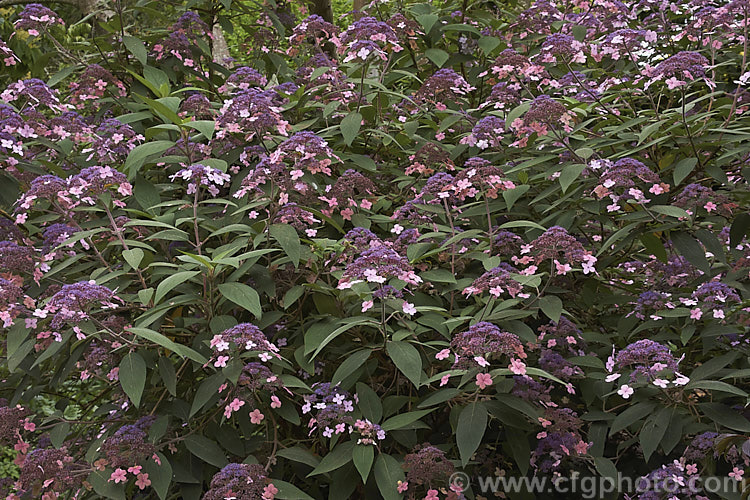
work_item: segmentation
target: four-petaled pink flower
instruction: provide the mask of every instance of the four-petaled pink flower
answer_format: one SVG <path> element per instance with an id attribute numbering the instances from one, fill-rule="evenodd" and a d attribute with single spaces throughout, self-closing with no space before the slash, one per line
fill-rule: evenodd
<path id="1" fill-rule="evenodd" d="M 127 471 L 128 472 L 136 476 L 141 473 L 142 468 L 140 465 L 136 465 L 128 468 Z"/>
<path id="2" fill-rule="evenodd" d="M 256 409 L 249 413 L 252 424 L 260 424 L 265 417 L 262 412 L 258 409 Z"/>
<path id="3" fill-rule="evenodd" d="M 219 367 L 226 367 L 229 356 L 219 356 L 215 362 L 214 361 L 214 366 L 218 368 Z"/>
<path id="4" fill-rule="evenodd" d="M 415 314 L 416 314 L 417 311 L 414 305 L 408 302 L 404 301 L 402 305 L 402 308 L 403 312 L 411 316 Z"/>
<path id="5" fill-rule="evenodd" d="M 490 374 L 484 373 L 480 373 L 476 375 L 476 383 L 478 387 L 482 390 L 487 387 L 492 385 L 492 378 Z"/>
<path id="6" fill-rule="evenodd" d="M 508 368 L 509 370 L 516 375 L 526 375 L 526 364 L 520 360 L 513 358 Z"/>
<path id="7" fill-rule="evenodd" d="M 273 500 L 276 494 L 278 494 L 279 490 L 271 483 L 264 488 L 264 490 L 262 496 L 263 500 Z"/>
<path id="8" fill-rule="evenodd" d="M 741 481 L 744 474 L 744 470 L 737 467 L 734 467 L 732 471 L 732 472 L 729 473 L 729 476 L 737 481 Z"/>
<path id="9" fill-rule="evenodd" d="M 397 490 L 399 493 L 403 493 L 408 490 L 409 485 L 407 481 L 403 481 L 399 480 L 397 483 Z"/>
<path id="10" fill-rule="evenodd" d="M 448 349 L 444 349 L 440 351 L 435 355 L 435 359 L 442 360 L 447 359 L 450 355 L 450 350 Z"/>
<path id="11" fill-rule="evenodd" d="M 433 489 L 429 489 L 431 490 L 428 490 L 427 494 L 424 498 L 424 500 L 439 500 L 438 490 Z"/>
<path id="12" fill-rule="evenodd" d="M 124 482 L 127 480 L 126 476 L 127 474 L 125 470 L 120 468 L 117 468 L 111 475 L 109 481 L 114 481 L 117 485 L 117 483 Z"/>
<path id="13" fill-rule="evenodd" d="M 623 384 L 617 392 L 623 399 L 629 399 L 632 394 L 634 393 L 634 389 L 628 385 L 627 384 Z"/>
<path id="14" fill-rule="evenodd" d="M 135 483 L 138 487 L 138 488 L 142 490 L 151 485 L 151 481 L 148 477 L 148 473 L 141 473 L 143 474 L 138 474 L 137 479 Z"/>
<path id="15" fill-rule="evenodd" d="M 270 403 L 271 408 L 280 408 L 281 406 L 281 402 L 279 398 L 275 395 L 272 395 L 271 398 L 271 405 Z"/>

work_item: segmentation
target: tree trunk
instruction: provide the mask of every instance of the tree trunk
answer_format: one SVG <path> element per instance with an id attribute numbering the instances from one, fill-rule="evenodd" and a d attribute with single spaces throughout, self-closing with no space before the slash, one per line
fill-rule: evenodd
<path id="1" fill-rule="evenodd" d="M 312 14 L 316 14 L 323 18 L 326 22 L 332 23 L 334 22 L 333 15 L 331 0 L 312 0 L 311 3 L 312 10 Z"/>
<path id="2" fill-rule="evenodd" d="M 361 12 L 365 5 L 367 5 L 367 0 L 353 0 L 353 10 Z"/>
<path id="3" fill-rule="evenodd" d="M 225 60 L 230 57 L 230 52 L 220 24 L 216 23 L 213 27 L 213 42 L 212 49 L 214 62 L 221 64 L 226 64 Z"/>

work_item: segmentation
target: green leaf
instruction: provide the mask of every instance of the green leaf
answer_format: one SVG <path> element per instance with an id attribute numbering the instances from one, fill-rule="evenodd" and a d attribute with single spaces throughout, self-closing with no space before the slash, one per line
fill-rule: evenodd
<path id="1" fill-rule="evenodd" d="M 354 464 L 362 479 L 363 484 L 367 482 L 368 477 L 374 461 L 374 445 L 355 445 L 352 452 L 352 459 Z"/>
<path id="2" fill-rule="evenodd" d="M 193 277 L 201 273 L 199 271 L 183 271 L 170 275 L 158 284 L 154 298 L 154 305 L 158 304 L 164 296 L 176 287 Z"/>
<path id="3" fill-rule="evenodd" d="M 134 175 L 143 165 L 149 158 L 159 155 L 176 144 L 172 141 L 160 140 L 145 143 L 135 147 L 134 149 L 130 151 L 123 167 L 123 170 L 130 175 Z"/>
<path id="4" fill-rule="evenodd" d="M 648 402 L 639 402 L 634 405 L 629 407 L 615 418 L 612 423 L 610 430 L 610 436 L 629 426 L 650 414 L 656 405 Z"/>
<path id="5" fill-rule="evenodd" d="M 681 160 L 675 165 L 673 173 L 674 185 L 677 186 L 691 173 L 698 162 L 697 158 L 687 158 L 682 160 Z"/>
<path id="6" fill-rule="evenodd" d="M 166 457 L 161 453 L 157 452 L 160 461 L 160 465 L 153 460 L 148 460 L 143 463 L 143 471 L 148 474 L 151 481 L 151 487 L 154 489 L 161 500 L 165 500 L 168 495 L 170 485 L 172 484 L 173 476 L 172 466 Z"/>
<path id="7" fill-rule="evenodd" d="M 125 489 L 124 485 L 119 485 L 109 481 L 109 478 L 111 473 L 106 471 L 94 471 L 88 476 L 87 481 L 92 485 L 94 490 L 99 497 L 115 500 L 125 500 Z"/>
<path id="8" fill-rule="evenodd" d="M 124 391 L 136 407 L 139 406 L 142 394 L 145 386 L 146 376 L 146 363 L 140 355 L 132 351 L 123 358 L 119 366 L 119 380 Z"/>
<path id="9" fill-rule="evenodd" d="M 358 405 L 364 417 L 375 423 L 380 422 L 383 414 L 383 409 L 381 400 L 377 393 L 368 385 L 358 382 L 356 385 L 356 392 L 359 400 Z"/>
<path id="10" fill-rule="evenodd" d="M 273 498 L 283 500 L 314 500 L 312 497 L 305 493 L 297 487 L 290 483 L 274 478 L 272 481 L 274 486 L 278 489 L 278 494 L 277 492 Z"/>
<path id="11" fill-rule="evenodd" d="M 128 51 L 135 56 L 138 61 L 143 65 L 147 63 L 148 52 L 143 42 L 139 39 L 132 36 L 125 35 L 127 36 L 122 37 L 123 42 Z"/>
<path id="12" fill-rule="evenodd" d="M 161 356 L 158 362 L 158 367 L 160 375 L 165 386 L 171 395 L 176 397 L 177 395 L 176 389 L 177 379 L 175 370 L 173 365 L 168 358 Z"/>
<path id="13" fill-rule="evenodd" d="M 451 388 L 447 388 L 445 389 L 439 390 L 427 397 L 417 405 L 418 408 L 422 408 L 427 407 L 433 405 L 442 403 L 451 399 L 452 399 L 463 392 L 459 389 Z"/>
<path id="14" fill-rule="evenodd" d="M 280 245 L 292 262 L 296 268 L 299 263 L 301 252 L 301 245 L 299 237 L 296 230 L 293 226 L 285 224 L 274 224 L 269 227 L 270 234 Z"/>
<path id="15" fill-rule="evenodd" d="M 353 141 L 359 132 L 361 127 L 362 117 L 360 113 L 354 112 L 346 115 L 342 120 L 340 124 L 340 127 L 343 138 L 347 146 L 351 146 Z"/>
<path id="16" fill-rule="evenodd" d="M 389 455 L 381 453 L 377 457 L 374 468 L 374 474 L 378 488 L 384 500 L 402 500 L 402 494 L 397 491 L 398 481 L 405 481 L 405 473 L 397 460 L 393 457 Z"/>
<path id="17" fill-rule="evenodd" d="M 660 238 L 652 233 L 643 233 L 640 237 L 640 239 L 646 249 L 663 262 L 667 262 L 667 255 L 666 250 Z"/>
<path id="18" fill-rule="evenodd" d="M 565 193 L 570 185 L 578 178 L 586 166 L 582 164 L 572 164 L 564 167 L 558 179 L 562 189 L 562 192 Z"/>
<path id="19" fill-rule="evenodd" d="M 478 46 L 484 51 L 485 55 L 491 53 L 494 49 L 498 47 L 501 43 L 499 39 L 495 37 L 483 36 L 477 42 Z"/>
<path id="20" fill-rule="evenodd" d="M 485 433 L 488 421 L 488 412 L 483 402 L 475 402 L 470 404 L 462 410 L 459 416 L 456 431 L 456 440 L 461 458 L 462 466 L 466 466 L 474 453 L 478 448 Z"/>
<path id="21" fill-rule="evenodd" d="M 198 120 L 194 121 L 185 122 L 184 126 L 192 128 L 203 134 L 206 139 L 211 140 L 214 134 L 215 130 L 215 121 L 209 120 Z"/>
<path id="22" fill-rule="evenodd" d="M 685 232 L 672 232 L 670 235 L 672 242 L 680 253 L 683 256 L 692 264 L 705 273 L 710 272 L 710 266 L 703 249 L 699 242 L 694 238 Z"/>
<path id="23" fill-rule="evenodd" d="M 431 14 L 416 15 L 416 19 L 424 29 L 425 34 L 428 34 L 432 28 L 439 18 L 437 15 Z"/>
<path id="24" fill-rule="evenodd" d="M 339 366 L 335 372 L 331 381 L 331 385 L 336 385 L 363 365 L 370 356 L 373 351 L 370 349 L 365 349 L 349 355 Z"/>
<path id="25" fill-rule="evenodd" d="M 133 269 L 137 269 L 142 260 L 144 256 L 144 250 L 137 248 L 133 249 L 123 250 L 122 253 L 123 257 L 126 261 Z"/>
<path id="26" fill-rule="evenodd" d="M 746 213 L 742 213 L 737 215 L 730 228 L 730 245 L 735 248 L 742 240 L 746 236 L 750 236 L 750 214 Z"/>
<path id="27" fill-rule="evenodd" d="M 329 333 L 330 323 L 323 323 L 319 325 L 313 325 L 305 335 L 305 354 L 312 352 L 310 359 L 314 359 L 322 350 L 322 349 L 337 337 L 355 326 L 366 324 L 376 325 L 377 324 L 372 318 L 364 316 L 349 318 L 339 321 L 343 324 Z"/>
<path id="28" fill-rule="evenodd" d="M 386 420 L 381 426 L 383 430 L 387 431 L 396 430 L 406 426 L 416 421 L 435 410 L 435 408 L 431 409 L 408 412 L 396 415 Z"/>
<path id="29" fill-rule="evenodd" d="M 526 193 L 530 189 L 530 185 L 519 185 L 512 189 L 506 190 L 502 192 L 503 197 L 506 203 L 508 210 L 512 209 L 512 207 L 518 199 Z"/>
<path id="30" fill-rule="evenodd" d="M 738 411 L 720 403 L 702 403 L 698 405 L 700 410 L 707 416 L 710 421 L 717 423 L 725 427 L 738 431 L 746 433 L 750 433 L 750 421 L 743 417 Z"/>
<path id="31" fill-rule="evenodd" d="M 333 471 L 342 467 L 352 460 L 352 451 L 355 444 L 353 441 L 345 441 L 347 442 L 340 443 L 322 459 L 320 463 L 307 477 L 308 477 Z"/>
<path id="32" fill-rule="evenodd" d="M 602 457 L 594 457 L 594 464 L 597 471 L 602 477 L 611 478 L 616 480 L 618 477 L 618 471 L 614 463 L 610 459 Z"/>
<path id="33" fill-rule="evenodd" d="M 419 387 L 422 373 L 422 359 L 420 353 L 412 344 L 402 341 L 394 342 L 392 341 L 387 343 L 386 349 L 387 353 L 396 366 L 417 388 Z"/>
<path id="34" fill-rule="evenodd" d="M 278 451 L 277 455 L 284 458 L 297 462 L 302 463 L 314 468 L 320 463 L 320 459 L 315 456 L 309 451 L 298 446 L 287 448 L 285 448 Z"/>
<path id="35" fill-rule="evenodd" d="M 449 54 L 441 49 L 433 48 L 425 50 L 425 54 L 439 69 L 447 62 L 449 58 Z"/>
<path id="36" fill-rule="evenodd" d="M 184 442 L 186 447 L 193 455 L 207 463 L 215 466 L 221 468 L 229 463 L 224 452 L 216 442 L 204 436 L 196 434 L 192 434 L 185 437 Z"/>
<path id="37" fill-rule="evenodd" d="M 539 306 L 543 313 L 555 323 L 559 322 L 563 307 L 562 301 L 559 297 L 552 295 L 545 295 L 539 299 Z"/>
<path id="38" fill-rule="evenodd" d="M 53 446 L 58 449 L 62 446 L 67 436 L 70 429 L 70 424 L 67 422 L 61 422 L 53 427 L 49 434 L 50 440 Z"/>
<path id="39" fill-rule="evenodd" d="M 183 358 L 187 358 L 201 364 L 206 364 L 209 360 L 193 349 L 185 345 L 176 343 L 162 334 L 150 329 L 137 327 L 128 327 L 127 330 L 138 336 L 162 346 L 163 347 L 178 354 Z"/>
<path id="40" fill-rule="evenodd" d="M 260 319 L 262 315 L 262 310 L 258 293 L 254 289 L 247 285 L 236 282 L 224 283 L 218 285 L 219 292 L 228 300 L 242 307 L 253 314 L 256 318 Z"/>
<path id="41" fill-rule="evenodd" d="M 660 411 L 648 419 L 639 433 L 639 440 L 646 462 L 650 457 L 657 448 L 665 434 L 668 426 L 673 409 L 663 407 Z"/>
<path id="42" fill-rule="evenodd" d="M 683 209 L 678 207 L 666 205 L 658 205 L 650 207 L 651 211 L 664 215 L 677 218 L 684 218 L 689 219 L 690 215 Z"/>
<path id="43" fill-rule="evenodd" d="M 189 415 L 191 417 L 197 413 L 211 398 L 217 394 L 220 386 L 225 382 L 226 378 L 222 372 L 218 372 L 204 380 L 198 388 L 193 399 Z"/>

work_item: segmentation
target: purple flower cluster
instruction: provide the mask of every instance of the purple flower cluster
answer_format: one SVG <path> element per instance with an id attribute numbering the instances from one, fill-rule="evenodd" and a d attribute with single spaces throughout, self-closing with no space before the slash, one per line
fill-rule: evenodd
<path id="1" fill-rule="evenodd" d="M 302 407 L 302 414 L 312 413 L 308 425 L 312 432 L 316 429 L 320 430 L 323 436 L 328 438 L 345 432 L 347 424 L 352 424 L 353 418 L 348 414 L 354 412 L 354 401 L 348 392 L 341 389 L 338 385 L 334 386 L 329 383 L 317 383 L 312 385 L 313 393 L 304 397 L 305 403 Z"/>
<path id="2" fill-rule="evenodd" d="M 16 29 L 28 31 L 31 35 L 36 36 L 40 34 L 40 30 L 44 31 L 49 27 L 55 24 L 65 25 L 64 21 L 55 12 L 41 4 L 37 3 L 29 3 L 24 8 L 19 15 L 19 17 L 14 24 Z"/>
<path id="3" fill-rule="evenodd" d="M 407 454 L 401 467 L 406 471 L 406 480 L 409 486 L 416 485 L 424 485 L 430 488 L 447 483 L 448 479 L 455 470 L 454 466 L 443 451 L 438 448 L 427 443 L 415 446 L 411 453 Z"/>
<path id="4" fill-rule="evenodd" d="M 101 163 L 120 163 L 124 161 L 129 154 L 138 144 L 144 140 L 143 136 L 139 134 L 128 124 L 123 124 L 117 119 L 111 118 L 103 120 L 99 126 L 95 129 L 95 135 L 90 148 L 82 151 L 83 153 L 90 152 L 89 160 L 96 156 Z"/>
<path id="5" fill-rule="evenodd" d="M 230 182 L 231 178 L 228 174 L 218 169 L 208 166 L 200 164 L 195 164 L 182 169 L 170 177 L 173 181 L 177 178 L 188 181 L 187 194 L 193 194 L 197 195 L 200 188 L 204 186 L 213 197 L 219 195 L 219 188 Z"/>
<path id="6" fill-rule="evenodd" d="M 489 361 L 502 356 L 524 358 L 526 357 L 522 344 L 517 335 L 502 330 L 497 326 L 487 322 L 478 322 L 470 327 L 467 331 L 453 335 L 449 348 L 455 353 L 454 368 L 467 368 L 477 366 L 484 367 L 489 366 Z"/>
<path id="7" fill-rule="evenodd" d="M 500 265 L 484 273 L 469 286 L 464 289 L 463 293 L 467 295 L 476 295 L 484 293 L 488 291 L 493 297 L 498 298 L 505 292 L 512 297 L 516 297 L 523 289 L 522 285 L 511 276 L 519 271 L 507 263 L 501 263 Z"/>
<path id="8" fill-rule="evenodd" d="M 9 85 L 0 95 L 0 99 L 8 103 L 17 102 L 17 107 L 21 108 L 25 106 L 35 109 L 41 106 L 45 106 L 54 111 L 62 111 L 62 106 L 59 100 L 58 93 L 55 89 L 50 88 L 46 83 L 41 80 L 33 77 L 32 79 L 20 80 Z"/>
<path id="9" fill-rule="evenodd" d="M 272 500 L 278 491 L 269 480 L 263 467 L 259 464 L 229 463 L 214 475 L 210 483 L 210 489 L 202 496 L 203 500 L 225 500 L 230 498 L 243 499 Z"/>
<path id="10" fill-rule="evenodd" d="M 403 49 L 393 28 L 387 23 L 379 21 L 375 17 L 364 16 L 355 21 L 341 34 L 339 51 L 346 55 L 343 62 L 348 62 L 358 59 L 365 63 L 373 55 L 385 61 L 389 51 L 399 52 Z"/>
<path id="11" fill-rule="evenodd" d="M 266 77 L 253 68 L 245 66 L 241 66 L 234 71 L 227 79 L 224 84 L 219 89 L 220 92 L 234 91 L 241 90 L 246 90 L 254 86 L 263 87 L 268 83 Z"/>
<path id="12" fill-rule="evenodd" d="M 112 300 L 118 300 L 113 291 L 103 285 L 98 285 L 93 281 L 83 281 L 79 283 L 63 285 L 61 289 L 51 297 L 45 305 L 43 310 L 45 315 L 53 315 L 50 325 L 54 328 L 58 328 L 67 323 L 79 323 L 89 318 L 89 312 L 92 307 L 97 305 L 103 308 L 114 308 L 118 306 Z"/>
<path id="13" fill-rule="evenodd" d="M 339 289 L 350 288 L 353 284 L 363 281 L 371 283 L 382 284 L 394 277 L 411 284 L 417 284 L 422 281 L 414 272 L 413 268 L 405 257 L 384 246 L 365 249 L 352 263 L 347 266 L 338 286 Z"/>
<path id="14" fill-rule="evenodd" d="M 221 139 L 232 133 L 243 134 L 247 142 L 256 137 L 264 137 L 272 131 L 286 137 L 291 127 L 281 114 L 281 109 L 274 101 L 278 94 L 271 90 L 261 90 L 254 87 L 236 92 L 231 99 L 225 101 L 219 112 L 220 114 L 216 122 L 217 133 L 216 138 Z"/>
<path id="15" fill-rule="evenodd" d="M 643 339 L 629 345 L 617 353 L 615 360 L 615 366 L 621 370 L 628 369 L 632 370 L 630 377 L 631 382 L 636 381 L 639 376 L 643 376 L 649 379 L 653 379 L 661 372 L 668 370 L 676 373 L 678 366 L 678 362 L 674 357 L 669 347 L 654 341 L 647 339 Z"/>
<path id="16" fill-rule="evenodd" d="M 105 440 L 102 446 L 101 451 L 106 458 L 108 463 L 113 469 L 123 467 L 135 466 L 143 463 L 143 461 L 152 456 L 156 450 L 155 446 L 149 441 L 147 432 L 153 424 L 157 417 L 148 416 L 141 418 L 133 424 L 125 425 L 121 427 Z"/>
<path id="17" fill-rule="evenodd" d="M 498 148 L 502 146 L 503 135 L 505 132 L 505 121 L 495 116 L 487 116 L 478 121 L 476 125 L 472 128 L 471 133 L 460 141 L 461 144 L 467 144 L 470 146 L 475 146 L 482 150 L 489 148 L 489 147 Z"/>

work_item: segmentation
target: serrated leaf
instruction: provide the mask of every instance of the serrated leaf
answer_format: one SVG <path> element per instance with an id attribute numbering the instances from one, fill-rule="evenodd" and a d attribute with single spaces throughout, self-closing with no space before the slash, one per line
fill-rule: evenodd
<path id="1" fill-rule="evenodd" d="M 418 388 L 420 385 L 422 370 L 422 358 L 418 351 L 412 344 L 402 341 L 394 342 L 392 341 L 387 343 L 386 350 L 388 355 L 399 370 Z"/>
<path id="2" fill-rule="evenodd" d="M 128 51 L 143 65 L 147 63 L 148 52 L 143 42 L 139 39 L 135 37 L 126 35 L 127 36 L 122 37 L 123 42 Z"/>
<path id="3" fill-rule="evenodd" d="M 140 355 L 132 351 L 124 357 L 119 366 L 119 371 L 118 375 L 121 386 L 133 404 L 137 407 L 139 406 L 142 394 L 145 386 L 146 376 L 146 363 Z"/>
<path id="4" fill-rule="evenodd" d="M 133 269 L 137 269 L 143 258 L 145 254 L 143 250 L 138 248 L 133 249 L 123 250 L 122 253 L 123 257 L 126 261 Z"/>
<path id="5" fill-rule="evenodd" d="M 353 112 L 346 115 L 342 120 L 340 124 L 340 127 L 343 138 L 347 146 L 351 146 L 352 142 L 360 131 L 362 119 L 362 115 L 357 112 Z"/>
<path id="6" fill-rule="evenodd" d="M 216 442 L 204 436 L 196 434 L 192 434 L 185 437 L 184 442 L 186 447 L 193 455 L 207 463 L 215 466 L 221 468 L 229 463 L 224 452 Z"/>
<path id="7" fill-rule="evenodd" d="M 478 448 L 485 433 L 488 421 L 488 412 L 483 402 L 475 402 L 470 404 L 462 410 L 459 416 L 456 431 L 456 440 L 461 458 L 462 466 L 466 466 L 474 453 Z"/>
<path id="8" fill-rule="evenodd" d="M 295 268 L 298 266 L 301 253 L 301 245 L 299 237 L 296 230 L 293 226 L 286 224 L 273 224 L 269 229 L 271 237 L 273 237 L 280 245 L 292 262 Z"/>
<path id="9" fill-rule="evenodd" d="M 262 311 L 260 303 L 260 299 L 258 293 L 251 287 L 242 283 L 234 282 L 224 283 L 218 285 L 219 292 L 228 300 L 242 307 L 253 314 L 256 318 L 260 319 L 262 315 Z"/>
<path id="10" fill-rule="evenodd" d="M 352 460 L 364 483 L 366 483 L 374 460 L 374 445 L 355 445 L 352 451 Z"/>
<path id="11" fill-rule="evenodd" d="M 402 494 L 397 491 L 398 481 L 405 481 L 405 474 L 398 461 L 393 457 L 389 455 L 381 453 L 379 454 L 375 463 L 374 474 L 378 488 L 384 500 L 402 500 Z"/>

